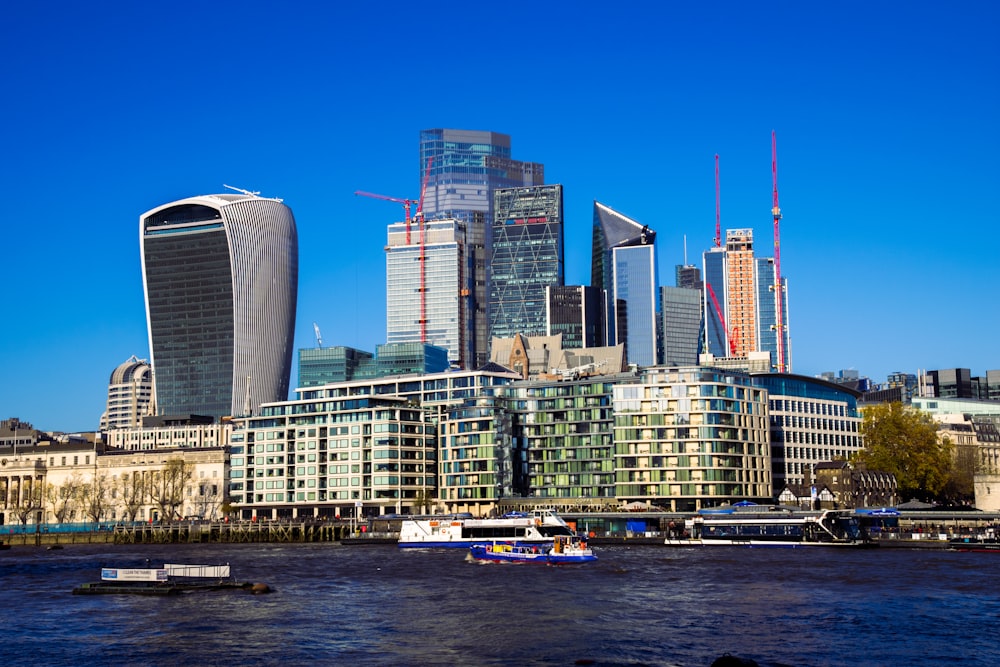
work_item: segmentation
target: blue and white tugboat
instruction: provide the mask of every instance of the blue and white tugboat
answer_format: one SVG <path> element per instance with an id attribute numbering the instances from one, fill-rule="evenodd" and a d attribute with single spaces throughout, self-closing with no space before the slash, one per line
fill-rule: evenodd
<path id="1" fill-rule="evenodd" d="M 474 561 L 493 562 L 557 564 L 570 564 L 596 561 L 597 557 L 587 543 L 578 537 L 564 536 L 556 536 L 551 547 L 547 546 L 533 546 L 494 542 L 487 544 L 475 544 L 470 547 L 469 559 Z"/>

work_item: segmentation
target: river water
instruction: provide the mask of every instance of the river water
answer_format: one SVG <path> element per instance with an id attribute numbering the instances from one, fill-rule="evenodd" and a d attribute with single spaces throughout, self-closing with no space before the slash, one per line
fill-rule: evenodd
<path id="1" fill-rule="evenodd" d="M 400 550 L 391 545 L 284 544 L 208 545 L 69 546 L 55 551 L 25 547 L 0 552 L 0 662 L 6 665 L 598 665 L 705 666 L 727 653 L 765 665 L 992 665 L 1000 663 L 1000 554 L 898 549 L 846 550 L 833 548 L 775 549 L 597 546 L 598 562 L 568 567 L 466 563 L 463 550 Z M 70 595 L 74 585 L 99 579 L 101 567 L 143 567 L 146 558 L 156 567 L 162 563 L 231 564 L 234 578 L 270 584 L 275 593 L 257 596 L 240 591 L 202 592 L 170 597 Z"/>

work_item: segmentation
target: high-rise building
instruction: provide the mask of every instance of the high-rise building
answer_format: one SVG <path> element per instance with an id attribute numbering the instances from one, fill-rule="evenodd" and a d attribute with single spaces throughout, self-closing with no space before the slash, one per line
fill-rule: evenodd
<path id="1" fill-rule="evenodd" d="M 726 243 L 724 247 L 714 247 L 703 254 L 704 281 L 705 337 L 704 351 L 717 357 L 747 358 L 753 352 L 766 352 L 770 355 L 772 366 L 777 367 L 777 297 L 775 289 L 776 275 L 773 257 L 755 257 L 753 247 L 753 229 L 732 229 L 726 231 Z M 789 341 L 787 280 L 782 276 L 784 286 L 782 304 L 782 328 L 785 357 L 784 372 L 791 372 L 791 358 Z"/>
<path id="2" fill-rule="evenodd" d="M 140 246 L 156 409 L 159 414 L 201 414 L 216 417 L 253 413 L 261 403 L 287 399 L 291 368 L 298 279 L 298 246 L 296 226 L 291 209 L 279 200 L 248 194 L 219 194 L 188 198 L 155 208 L 140 216 Z"/>
<path id="3" fill-rule="evenodd" d="M 660 363 L 670 366 L 680 366 L 697 365 L 698 359 L 702 304 L 701 291 L 697 289 L 663 286 L 660 290 L 660 313 L 663 355 Z"/>
<path id="4" fill-rule="evenodd" d="M 529 336 L 542 335 L 546 330 L 546 287 L 564 285 L 563 205 L 562 185 L 544 185 L 521 188 L 502 188 L 494 191 L 494 212 L 491 259 L 489 263 L 490 300 L 489 304 L 490 338 L 509 338 L 518 333 Z"/>
<path id="5" fill-rule="evenodd" d="M 498 188 L 527 187 L 544 184 L 544 169 L 542 164 L 518 161 L 511 158 L 511 138 L 507 135 L 493 132 L 449 129 L 429 129 L 420 132 L 420 183 L 427 174 L 422 210 L 426 219 L 452 218 L 464 223 L 466 231 L 465 277 L 469 303 L 462 325 L 465 329 L 463 335 L 473 353 L 463 360 L 467 367 L 477 367 L 487 362 L 489 357 L 489 294 L 487 263 L 490 257 L 493 213 L 493 191 Z"/>
<path id="6" fill-rule="evenodd" d="M 407 233 L 405 222 L 389 225 L 386 252 L 387 307 L 387 343 L 428 343 L 447 349 L 450 361 L 464 368 L 471 355 L 466 322 L 468 287 L 465 281 L 466 233 L 465 224 L 452 218 L 425 222 L 419 231 Z"/>
<path id="7" fill-rule="evenodd" d="M 628 362 L 639 366 L 651 366 L 657 364 L 657 264 L 655 248 L 655 231 L 600 203 L 594 201 L 594 216 L 591 285 L 606 290 L 608 297 L 608 324 L 618 324 L 622 304 L 626 310 L 624 319 L 627 325 L 627 332 L 624 336 L 617 325 L 614 332 L 609 325 L 608 344 L 625 343 Z"/>
<path id="8" fill-rule="evenodd" d="M 546 288 L 547 314 L 547 328 L 544 335 L 551 336 L 562 334 L 562 348 L 581 348 L 602 347 L 606 345 L 605 298 L 602 288 L 590 286 L 551 286 Z"/>
<path id="9" fill-rule="evenodd" d="M 112 372 L 109 380 L 108 395 L 106 410 L 101 419 L 100 426 L 101 431 L 139 426 L 143 417 L 149 415 L 152 405 L 152 375 L 151 368 L 147 360 L 140 360 L 134 355 L 120 365 Z"/>
<path id="10" fill-rule="evenodd" d="M 676 287 L 685 288 L 698 289 L 702 289 L 701 271 L 698 267 L 686 264 L 684 265 L 675 265 L 675 279 Z"/>

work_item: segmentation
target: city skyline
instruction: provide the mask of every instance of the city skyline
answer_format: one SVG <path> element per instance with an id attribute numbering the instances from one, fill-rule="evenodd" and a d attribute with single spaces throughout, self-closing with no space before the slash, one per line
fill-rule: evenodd
<path id="1" fill-rule="evenodd" d="M 714 154 L 720 155 L 722 229 L 753 228 L 759 256 L 771 256 L 771 130 L 777 131 L 782 275 L 789 278 L 795 371 L 806 376 L 849 368 L 883 382 L 888 373 L 970 367 L 976 376 L 1000 365 L 993 334 L 1000 322 L 988 289 L 1000 280 L 1000 264 L 973 234 L 998 215 L 998 9 L 987 3 L 904 6 L 640 7 L 626 14 L 595 4 L 531 7 L 531 27 L 547 38 L 532 41 L 531 58 L 512 60 L 504 49 L 444 59 L 416 39 L 426 16 L 419 8 L 398 7 L 391 25 L 364 8 L 317 5 L 285 11 L 251 2 L 238 9 L 198 8 L 200 20 L 227 25 L 199 50 L 150 48 L 188 32 L 195 5 L 65 7 L 55 14 L 26 4 L 9 9 L 2 49 L 15 101 L 0 112 L 6 133 L 2 180 L 8 194 L 2 217 L 8 241 L 0 279 L 7 314 L 0 329 L 0 417 L 18 417 L 44 430 L 96 430 L 115 368 L 131 357 L 149 359 L 136 221 L 143 212 L 188 197 L 224 193 L 223 183 L 283 199 L 295 213 L 300 239 L 299 304 L 294 349 L 315 347 L 314 321 L 327 343 L 371 350 L 385 341 L 384 249 L 386 225 L 402 220 L 402 207 L 353 195 L 358 189 L 412 199 L 420 196 L 416 160 L 420 131 L 435 127 L 497 132 L 511 136 L 513 157 L 545 165 L 545 181 L 564 185 L 567 285 L 589 285 L 591 211 L 595 199 L 657 231 L 659 286 L 673 286 L 674 265 L 699 262 L 715 233 Z M 490 10 L 444 3 L 432 26 L 440 35 L 471 34 L 486 24 L 499 36 L 530 39 L 537 33 Z M 488 93 L 512 82 L 545 104 L 495 104 Z"/>

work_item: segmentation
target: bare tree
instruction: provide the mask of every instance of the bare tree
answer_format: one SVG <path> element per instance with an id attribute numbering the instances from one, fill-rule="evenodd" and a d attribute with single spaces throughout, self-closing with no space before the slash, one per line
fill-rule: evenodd
<path id="1" fill-rule="evenodd" d="M 185 487 L 187 483 L 193 476 L 192 466 L 181 458 L 167 460 L 162 470 L 152 472 L 150 488 L 150 499 L 159 509 L 161 518 L 169 520 L 181 517 L 178 510 L 183 504 Z"/>
<path id="2" fill-rule="evenodd" d="M 40 522 L 40 515 L 44 507 L 44 485 L 40 478 L 20 479 L 15 489 L 11 488 L 11 493 L 16 495 L 10 498 L 10 506 L 21 524 L 25 525 L 32 516 L 38 517 L 36 522 Z"/>
<path id="3" fill-rule="evenodd" d="M 81 505 L 86 516 L 93 522 L 99 522 L 105 517 L 111 506 L 110 500 L 112 484 L 105 473 L 96 473 L 92 481 L 82 486 Z"/>
<path id="4" fill-rule="evenodd" d="M 150 489 L 147 475 L 142 471 L 134 471 L 130 473 L 123 473 L 117 479 L 114 486 L 116 494 L 119 498 L 118 502 L 123 509 L 122 518 L 134 522 L 142 506 L 148 501 Z"/>
<path id="5" fill-rule="evenodd" d="M 220 486 L 217 481 L 203 479 L 198 482 L 192 497 L 192 504 L 195 511 L 201 518 L 208 519 L 215 519 L 222 507 L 223 495 L 220 491 Z"/>
<path id="6" fill-rule="evenodd" d="M 79 473 L 75 473 L 58 486 L 51 483 L 47 484 L 45 490 L 45 502 L 51 509 L 57 523 L 63 523 L 72 516 L 82 496 L 84 483 Z"/>

